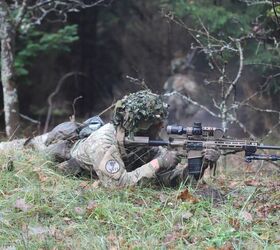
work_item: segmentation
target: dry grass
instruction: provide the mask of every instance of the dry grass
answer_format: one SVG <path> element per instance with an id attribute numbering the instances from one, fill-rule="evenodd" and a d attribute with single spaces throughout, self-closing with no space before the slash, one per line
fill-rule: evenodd
<path id="1" fill-rule="evenodd" d="M 279 224 L 279 202 L 280 194 L 279 173 L 276 168 L 270 167 L 268 173 L 265 167 L 256 166 L 242 173 L 240 168 L 228 169 L 227 173 L 220 174 L 218 178 L 206 180 L 223 193 L 223 201 L 212 195 L 212 191 L 205 185 L 189 188 L 190 196 L 200 200 L 193 202 L 187 198 L 182 200 L 177 198 L 186 187 L 181 186 L 177 189 L 171 189 L 152 187 L 140 187 L 110 190 L 100 187 L 96 181 L 63 176 L 51 169 L 52 163 L 43 156 L 32 152 L 14 152 L 13 163 L 6 164 L 10 158 L 4 155 L 1 156 L 0 203 L 0 243 L 1 249 L 209 249 L 280 249 Z"/>

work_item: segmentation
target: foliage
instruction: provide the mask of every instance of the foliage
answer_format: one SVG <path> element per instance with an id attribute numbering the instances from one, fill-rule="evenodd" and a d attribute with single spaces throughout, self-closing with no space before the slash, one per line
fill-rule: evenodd
<path id="1" fill-rule="evenodd" d="M 174 1 L 164 1 L 172 3 L 169 6 L 170 10 L 173 11 L 176 16 L 182 18 L 190 16 L 193 23 L 192 28 L 202 29 L 202 26 L 209 30 L 209 33 L 216 34 L 220 37 L 232 36 L 236 37 L 237 36 L 243 35 L 250 30 L 250 22 L 251 18 L 250 13 L 245 14 L 247 8 L 241 3 L 236 3 L 234 4 L 230 1 L 223 1 L 226 2 L 222 5 L 215 5 L 211 0 L 203 1 L 191 1 L 178 0 Z M 166 6 L 166 4 L 162 6 Z"/>
<path id="2" fill-rule="evenodd" d="M 232 38 L 237 39 L 247 38 L 242 40 L 242 45 L 244 52 L 244 64 L 251 65 L 261 74 L 268 76 L 278 71 L 279 65 L 279 46 L 280 40 L 278 22 L 275 12 L 278 13 L 280 9 L 279 5 L 274 9 L 269 5 L 259 4 L 247 6 L 244 1 L 214 1 L 210 0 L 204 1 L 190 1 L 178 0 L 173 1 L 163 0 L 161 2 L 164 8 L 174 13 L 174 15 L 180 18 L 185 22 L 187 27 L 197 31 L 193 34 L 205 48 L 217 47 L 222 48 L 226 43 L 230 44 Z M 204 51 L 207 56 L 211 55 L 221 66 L 225 63 L 236 61 L 236 51 L 225 48 L 224 50 L 210 51 Z M 279 85 L 275 80 L 275 84 L 271 84 L 271 88 L 275 91 L 279 89 Z M 203 32 L 203 35 L 197 32 Z"/>
<path id="3" fill-rule="evenodd" d="M 19 44 L 21 45 L 16 54 L 15 63 L 15 67 L 16 73 L 18 77 L 27 76 L 28 74 L 28 67 L 32 65 L 33 61 L 37 56 L 41 54 L 54 53 L 61 53 L 70 51 L 70 45 L 74 42 L 78 40 L 77 31 L 77 25 L 68 25 L 59 29 L 55 32 L 51 33 L 40 31 L 34 27 L 30 28 L 25 32 L 20 33 L 19 40 Z"/>
<path id="4" fill-rule="evenodd" d="M 199 197 L 198 190 L 190 189 L 200 201 L 192 203 L 177 198 L 185 187 L 181 186 L 178 190 L 150 187 L 141 187 L 117 189 L 112 190 L 99 187 L 94 180 L 65 177 L 50 168 L 54 165 L 43 156 L 30 151 L 16 151 L 13 158 L 14 168 L 6 169 L 7 155 L 0 155 L 1 170 L 0 189 L 0 244 L 2 248 L 38 249 L 187 249 L 279 249 L 279 238 L 276 230 L 279 226 L 279 218 L 277 214 L 277 206 L 279 199 L 279 181 L 277 184 L 277 174 L 267 177 L 262 171 L 257 174 L 243 175 L 231 173 L 227 178 L 220 176 L 216 183 L 220 189 L 227 193 L 224 203 L 217 203 L 209 198 Z"/>

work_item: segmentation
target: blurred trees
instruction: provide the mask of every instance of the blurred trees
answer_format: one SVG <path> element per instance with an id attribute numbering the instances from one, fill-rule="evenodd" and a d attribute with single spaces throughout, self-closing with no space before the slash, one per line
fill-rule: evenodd
<path id="1" fill-rule="evenodd" d="M 5 127 L 7 136 L 11 136 L 16 133 L 19 125 L 19 118 L 18 97 L 15 72 L 15 44 L 18 33 L 23 30 L 29 29 L 30 26 L 40 24 L 46 19 L 53 22 L 62 22 L 66 20 L 66 16 L 68 12 L 79 11 L 80 9 L 94 6 L 102 2 L 103 0 L 90 1 L 90 4 L 83 0 L 57 1 L 42 1 L 16 0 L 14 1 L 0 1 L 0 29 L 1 51 L 1 77 L 3 89 L 5 121 Z M 41 50 L 45 49 L 40 47 L 41 43 L 33 44 L 29 43 L 29 47 L 24 52 L 20 53 L 21 58 L 33 56 Z M 41 42 L 48 46 L 52 47 L 51 43 L 56 40 L 60 42 L 59 38 L 54 35 L 41 37 Z M 27 72 L 23 67 L 19 67 L 18 71 L 20 70 L 22 75 Z M 19 59 L 18 62 L 22 66 L 26 63 Z"/>
<path id="2" fill-rule="evenodd" d="M 208 74 L 204 81 L 208 88 L 216 91 L 212 96 L 212 100 L 206 106 L 201 104 L 201 96 L 198 101 L 188 96 L 184 99 L 197 106 L 205 111 L 212 116 L 221 119 L 223 128 L 227 128 L 230 123 L 235 123 L 247 133 L 254 137 L 254 134 L 247 130 L 251 122 L 256 122 L 254 118 L 245 118 L 244 114 L 258 116 L 262 120 L 271 119 L 275 121 L 269 124 L 270 129 L 267 133 L 271 133 L 272 129 L 278 127 L 280 123 L 280 113 L 278 109 L 263 99 L 260 99 L 264 96 L 268 96 L 272 97 L 277 91 L 279 94 L 280 86 L 279 82 L 280 74 L 279 54 L 280 32 L 279 20 L 277 12 L 279 8 L 272 2 L 267 1 L 264 5 L 257 1 L 233 1 L 162 1 L 166 9 L 165 16 L 170 20 L 176 23 L 186 30 L 193 37 L 193 43 L 192 48 L 205 55 L 208 62 Z M 250 86 L 249 82 L 252 77 L 248 75 L 249 71 L 254 72 L 255 80 L 254 86 Z M 247 73 L 247 79 L 242 76 Z M 212 105 L 212 109 L 208 108 Z"/>
<path id="3" fill-rule="evenodd" d="M 279 4 L 275 1 L 265 1 L 267 4 L 260 4 L 259 1 L 215 0 L 196 1 L 186 0 L 124 0 L 120 1 L 104 1 L 106 5 L 82 10 L 78 13 L 71 13 L 66 24 L 71 28 L 64 28 L 61 23 L 43 22 L 37 31 L 25 25 L 21 27 L 29 32 L 20 33 L 17 42 L 17 49 L 18 61 L 14 64 L 18 73 L 17 81 L 28 82 L 28 86 L 19 84 L 20 109 L 26 114 L 44 122 L 47 113 L 46 100 L 61 78 L 69 72 L 77 71 L 83 73 L 85 77 L 67 79 L 67 83 L 56 98 L 53 111 L 65 119 L 71 112 L 73 100 L 78 96 L 83 95 L 83 99 L 77 102 L 77 113 L 82 116 L 88 116 L 97 113 L 127 92 L 139 89 L 135 84 L 129 82 L 126 75 L 143 80 L 154 91 L 162 93 L 163 85 L 167 78 L 172 75 L 171 62 L 175 62 L 177 58 L 184 57 L 197 48 L 189 69 L 185 70 L 188 74 L 195 74 L 194 81 L 201 85 L 205 83 L 218 82 L 221 76 L 221 72 L 217 71 L 217 65 L 232 80 L 238 70 L 240 58 L 235 47 L 225 46 L 234 43 L 232 39 L 241 39 L 242 52 L 244 56 L 242 76 L 242 91 L 237 88 L 235 93 L 244 96 L 254 92 L 254 88 L 259 89 L 268 77 L 275 76 L 279 71 Z M 279 78 L 272 77 L 269 81 L 268 87 L 261 95 L 271 97 L 276 105 L 280 105 L 275 95 L 279 89 Z M 57 34 L 47 38 L 44 32 Z M 60 121 L 54 119 L 52 124 Z"/>

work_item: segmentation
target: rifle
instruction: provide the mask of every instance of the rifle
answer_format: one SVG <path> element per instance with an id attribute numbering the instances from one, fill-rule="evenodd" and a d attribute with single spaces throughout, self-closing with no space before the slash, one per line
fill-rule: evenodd
<path id="1" fill-rule="evenodd" d="M 265 145 L 253 140 L 240 140 L 225 137 L 223 129 L 214 127 L 202 127 L 201 123 L 195 122 L 193 127 L 187 127 L 172 125 L 168 125 L 166 129 L 167 134 L 172 135 L 166 140 L 152 140 L 148 137 L 136 136 L 132 138 L 126 137 L 124 142 L 126 145 L 151 146 L 162 146 L 174 149 L 183 149 L 186 156 L 188 151 L 201 151 L 208 148 L 216 148 L 225 151 L 232 150 L 223 155 L 238 153 L 237 152 L 245 151 L 245 161 L 250 162 L 253 160 L 261 160 L 276 161 L 280 160 L 280 155 L 270 154 L 258 154 L 256 153 L 258 149 L 275 150 L 280 150 L 280 146 L 269 145 Z M 193 175 L 197 179 L 199 179 L 203 173 L 202 165 L 203 157 L 188 158 L 188 163 L 189 173 Z"/>

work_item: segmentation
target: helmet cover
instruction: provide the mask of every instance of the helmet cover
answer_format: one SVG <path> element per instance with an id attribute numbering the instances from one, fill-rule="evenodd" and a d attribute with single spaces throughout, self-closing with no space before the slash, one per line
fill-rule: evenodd
<path id="1" fill-rule="evenodd" d="M 140 130 L 148 130 L 151 125 L 159 123 L 164 121 L 168 114 L 168 106 L 162 99 L 159 95 L 153 93 L 149 90 L 142 90 L 128 95 L 123 98 L 116 103 L 113 118 L 113 124 L 116 126 L 121 126 L 131 135 Z"/>

